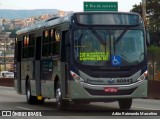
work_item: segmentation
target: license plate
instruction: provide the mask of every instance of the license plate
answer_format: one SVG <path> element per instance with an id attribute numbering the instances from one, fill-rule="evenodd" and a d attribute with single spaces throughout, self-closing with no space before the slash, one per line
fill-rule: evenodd
<path id="1" fill-rule="evenodd" d="M 106 92 L 112 93 L 116 93 L 118 91 L 116 87 L 105 87 L 104 90 Z"/>

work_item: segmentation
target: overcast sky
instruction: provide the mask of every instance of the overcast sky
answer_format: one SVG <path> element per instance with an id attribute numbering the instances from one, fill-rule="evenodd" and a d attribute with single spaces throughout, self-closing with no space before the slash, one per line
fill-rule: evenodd
<path id="1" fill-rule="evenodd" d="M 118 11 L 126 12 L 131 10 L 133 5 L 135 4 L 139 4 L 142 0 L 0 0 L 0 9 L 55 9 L 67 11 L 83 11 L 83 2 L 86 1 L 101 1 L 99 2 L 108 1 L 114 1 L 112 2 L 117 1 L 118 3 Z"/>

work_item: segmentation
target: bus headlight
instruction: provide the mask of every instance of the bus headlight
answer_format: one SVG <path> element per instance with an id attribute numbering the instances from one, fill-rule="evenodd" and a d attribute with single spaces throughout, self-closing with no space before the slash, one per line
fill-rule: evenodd
<path id="1" fill-rule="evenodd" d="M 82 78 L 72 71 L 70 71 L 71 75 L 75 80 L 77 82 L 84 82 L 84 80 Z"/>
<path id="2" fill-rule="evenodd" d="M 137 80 L 138 81 L 146 79 L 148 72 L 149 71 L 145 71 Z"/>

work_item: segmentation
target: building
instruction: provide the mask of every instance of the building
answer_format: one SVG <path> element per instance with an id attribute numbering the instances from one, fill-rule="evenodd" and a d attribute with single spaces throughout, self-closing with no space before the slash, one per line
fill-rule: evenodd
<path id="1" fill-rule="evenodd" d="M 0 71 L 6 70 L 11 71 L 9 70 L 13 70 L 14 66 L 14 38 L 10 38 L 10 36 L 9 38 L 10 32 L 2 32 L 1 30 L 0 35 Z"/>

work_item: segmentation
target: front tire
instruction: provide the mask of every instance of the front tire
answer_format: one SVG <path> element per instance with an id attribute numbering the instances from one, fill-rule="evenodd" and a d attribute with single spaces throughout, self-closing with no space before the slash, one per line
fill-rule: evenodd
<path id="1" fill-rule="evenodd" d="M 119 99 L 118 101 L 120 109 L 126 109 L 124 110 L 129 109 L 130 109 L 132 104 L 132 99 Z"/>
<path id="2" fill-rule="evenodd" d="M 37 100 L 36 96 L 32 96 L 31 92 L 31 88 L 30 83 L 31 82 L 27 81 L 26 88 L 26 95 L 27 103 L 30 104 L 35 104 Z"/>
<path id="3" fill-rule="evenodd" d="M 56 87 L 55 94 L 57 106 L 58 111 L 59 110 L 65 110 L 66 109 L 68 105 L 68 101 L 63 100 L 62 98 L 62 94 L 60 82 L 58 80 Z"/>

